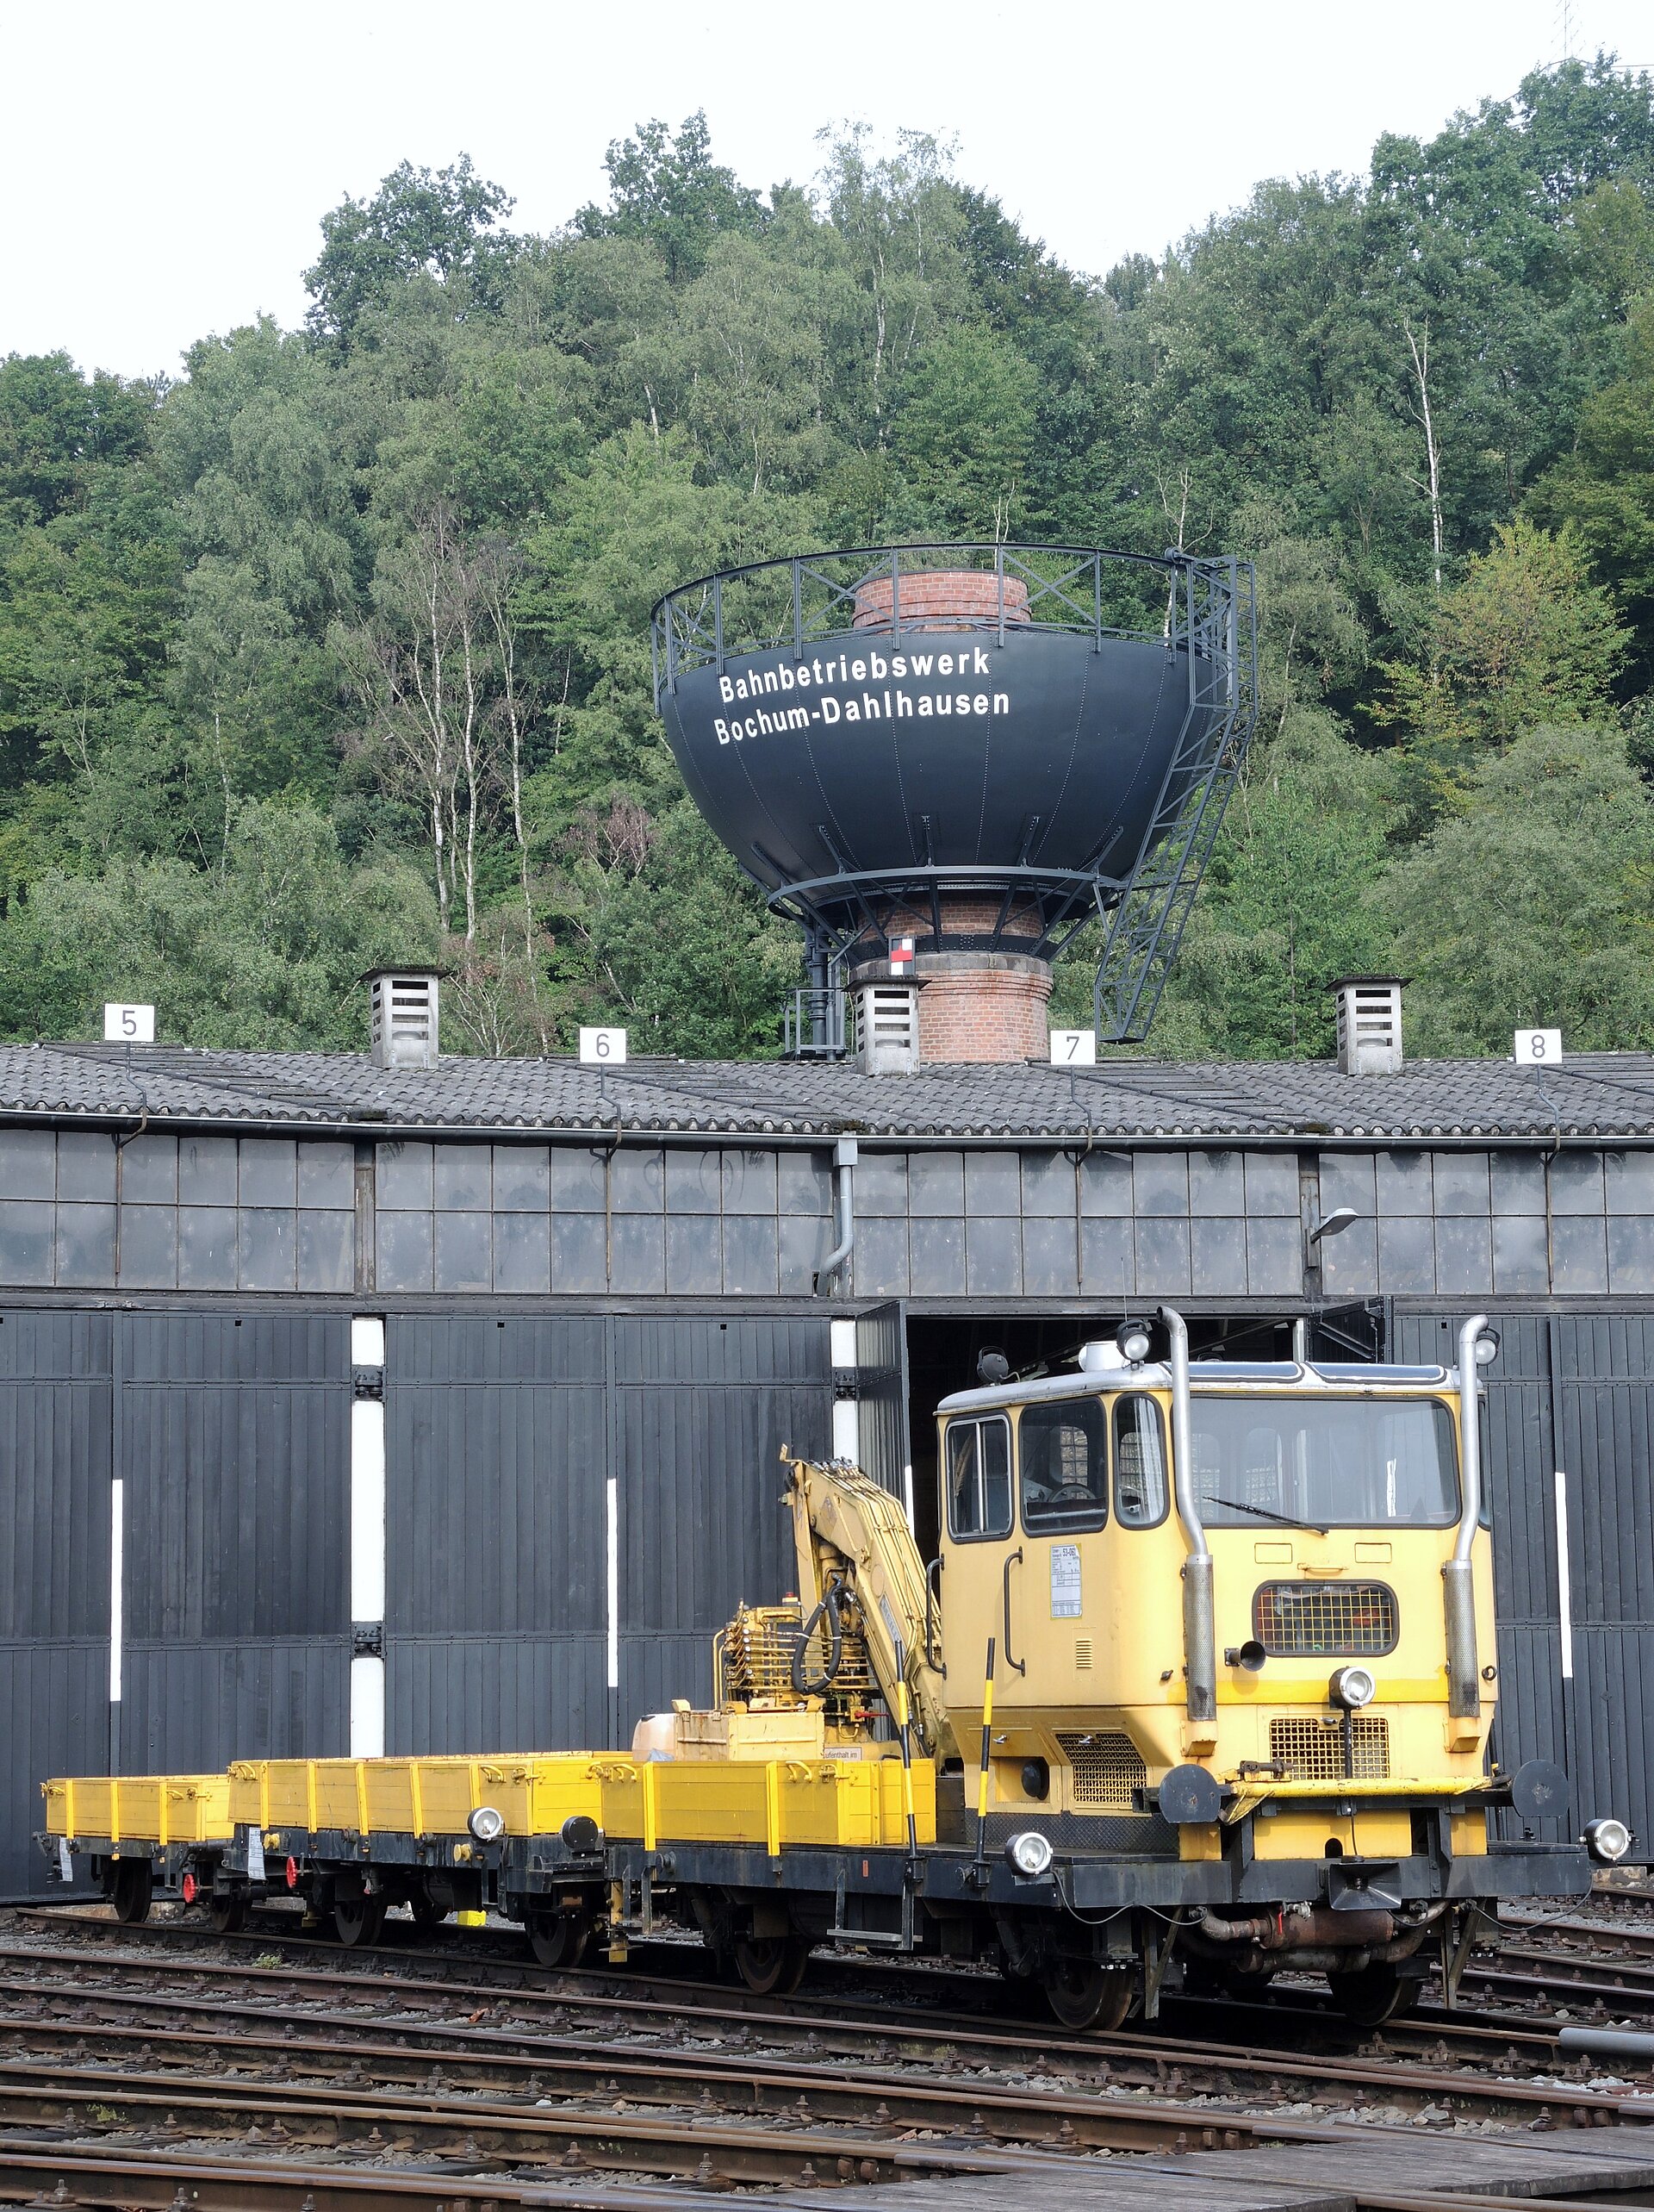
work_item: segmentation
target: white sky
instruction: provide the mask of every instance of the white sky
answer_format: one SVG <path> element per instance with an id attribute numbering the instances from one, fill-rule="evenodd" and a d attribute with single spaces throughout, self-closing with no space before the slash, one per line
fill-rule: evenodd
<path id="1" fill-rule="evenodd" d="M 162 9 L 87 0 L 67 15 L 30 0 L 0 0 L 0 48 L 8 89 L 0 153 L 0 203 L 11 210 L 0 276 L 0 353 L 66 348 L 84 366 L 176 374 L 183 347 L 266 310 L 292 326 L 307 305 L 300 273 L 316 256 L 319 217 L 348 192 L 362 197 L 401 159 L 440 167 L 463 151 L 517 196 L 514 227 L 547 230 L 604 190 L 603 151 L 642 119 L 707 110 L 715 156 L 758 187 L 815 172 L 817 128 L 853 115 L 887 134 L 904 126 L 957 134 L 961 176 L 991 192 L 1073 267 L 1099 273 L 1127 251 L 1159 249 L 1269 175 L 1361 169 L 1380 130 L 1431 134 L 1457 109 L 1509 91 L 1535 63 L 1607 47 L 1633 64 L 1654 63 L 1645 0 L 1391 0 L 1382 9 L 1260 0 L 1241 14 L 1227 0 L 1082 0 L 1079 8 L 917 0 L 799 8 L 784 0 L 171 0 Z"/>

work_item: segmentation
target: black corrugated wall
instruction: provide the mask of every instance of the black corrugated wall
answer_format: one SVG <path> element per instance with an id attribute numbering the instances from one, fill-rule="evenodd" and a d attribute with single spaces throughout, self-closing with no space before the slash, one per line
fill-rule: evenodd
<path id="1" fill-rule="evenodd" d="M 40 1779 L 50 1773 L 98 1770 L 111 1755 L 109 1675 L 112 1317 L 9 1309 L 0 1315 L 0 1897 L 40 1886 L 45 1868 L 28 1840 L 40 1824 Z"/>
<path id="2" fill-rule="evenodd" d="M 347 1749 L 349 1656 L 348 1567 L 349 1332 L 345 1317 L 268 1313 L 134 1313 L 115 1317 L 119 1386 L 115 1466 L 124 1479 L 125 1561 L 119 1767 L 125 1773 L 215 1771 L 236 1756 L 333 1755 Z"/>
<path id="3" fill-rule="evenodd" d="M 594 1316 L 390 1318 L 387 1340 L 387 1748 L 394 1751 L 552 1748 L 628 1741 L 635 1716 L 680 1696 L 703 1702 L 711 1695 L 711 1638 L 742 1598 L 774 1600 L 793 1586 L 789 1524 L 780 1507 L 780 1446 L 824 1451 L 831 1424 L 828 1321 Z M 615 1651 L 612 1685 L 608 1596 L 610 1494 L 615 1512 Z"/>
<path id="4" fill-rule="evenodd" d="M 1502 1336 L 1501 1355 L 1488 1372 L 1488 1449 L 1499 1623 L 1500 1704 L 1495 1747 L 1507 1768 L 1530 1758 L 1556 1759 L 1575 1784 L 1572 1822 L 1543 1824 L 1541 1833 L 1556 1834 L 1607 1811 L 1629 1820 L 1645 1850 L 1654 1847 L 1654 1483 L 1651 1475 L 1651 1400 L 1654 1399 L 1654 1316 L 1489 1312 Z M 1452 1363 L 1459 1316 L 1396 1312 L 1393 1357 Z M 1566 1541 L 1566 1582 L 1558 1567 L 1558 1537 Z"/>

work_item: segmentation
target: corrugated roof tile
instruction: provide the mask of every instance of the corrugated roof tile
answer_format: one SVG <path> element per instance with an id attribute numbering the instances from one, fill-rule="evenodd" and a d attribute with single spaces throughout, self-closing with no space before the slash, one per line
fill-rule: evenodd
<path id="1" fill-rule="evenodd" d="M 930 1065 L 907 1077 L 867 1077 L 851 1063 L 632 1062 L 619 1070 L 564 1060 L 445 1059 L 434 1070 L 379 1070 L 365 1055 L 261 1053 L 89 1044 L 0 1047 L 0 1115 L 255 1126 L 260 1124 L 396 1129 L 595 1130 L 762 1137 L 784 1132 L 822 1136 L 850 1128 L 872 1138 L 1172 1138 L 1185 1142 L 1314 1136 L 1371 1143 L 1446 1137 L 1485 1140 L 1588 1134 L 1599 1138 L 1654 1139 L 1654 1056 L 1585 1053 L 1539 1071 L 1505 1061 L 1414 1061 L 1395 1075 L 1347 1078 L 1330 1062 L 1183 1063 L 1121 1058 L 1082 1071 L 1042 1065 Z"/>

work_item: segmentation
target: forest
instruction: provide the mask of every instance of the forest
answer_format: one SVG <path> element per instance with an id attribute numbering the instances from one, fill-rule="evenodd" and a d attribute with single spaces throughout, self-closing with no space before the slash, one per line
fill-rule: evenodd
<path id="1" fill-rule="evenodd" d="M 624 1023 L 635 1053 L 738 1058 L 774 1053 L 800 953 L 689 806 L 651 707 L 648 611 L 664 589 L 719 565 L 823 546 L 973 536 L 1247 556 L 1259 572 L 1262 708 L 1257 738 L 1147 1050 L 1188 1057 L 1293 1057 L 1331 1050 L 1330 981 L 1362 969 L 1406 975 L 1412 1053 L 1508 1054 L 1514 1025 L 1559 1025 L 1570 1050 L 1654 1048 L 1654 84 L 1602 56 L 1536 73 L 1433 139 L 1381 138 L 1365 176 L 1272 180 L 1169 252 L 1091 276 L 1064 268 L 930 136 L 824 132 L 811 181 L 755 190 L 717 161 L 705 116 L 643 124 L 609 148 L 607 195 L 545 237 L 514 232 L 510 193 L 463 159 L 437 171 L 407 164 L 323 217 L 303 328 L 259 324 L 199 339 L 179 379 L 127 380 L 58 353 L 0 363 L 0 1037 L 95 1036 L 105 998 L 154 1001 L 160 1037 L 201 1046 L 360 1050 L 366 1042 L 362 971 L 380 960 L 441 962 L 445 1050 L 500 1055 L 565 1050 L 579 1022 Z M 1083 939 L 1058 975 L 1056 1018 L 1090 1023 L 1091 965 Z"/>

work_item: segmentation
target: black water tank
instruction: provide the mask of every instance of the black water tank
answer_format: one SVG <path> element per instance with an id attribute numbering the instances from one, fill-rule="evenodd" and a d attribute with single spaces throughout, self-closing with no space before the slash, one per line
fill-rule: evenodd
<path id="1" fill-rule="evenodd" d="M 712 829 L 780 907 L 842 938 L 930 907 L 945 927 L 944 894 L 1008 893 L 1025 925 L 1043 934 L 1119 898 L 1153 828 L 1205 773 L 1233 716 L 1238 657 L 1251 645 L 1237 631 L 1234 563 L 1139 559 L 1086 549 L 972 545 L 823 554 L 723 573 L 670 593 L 655 610 L 656 701 L 688 789 Z"/>

